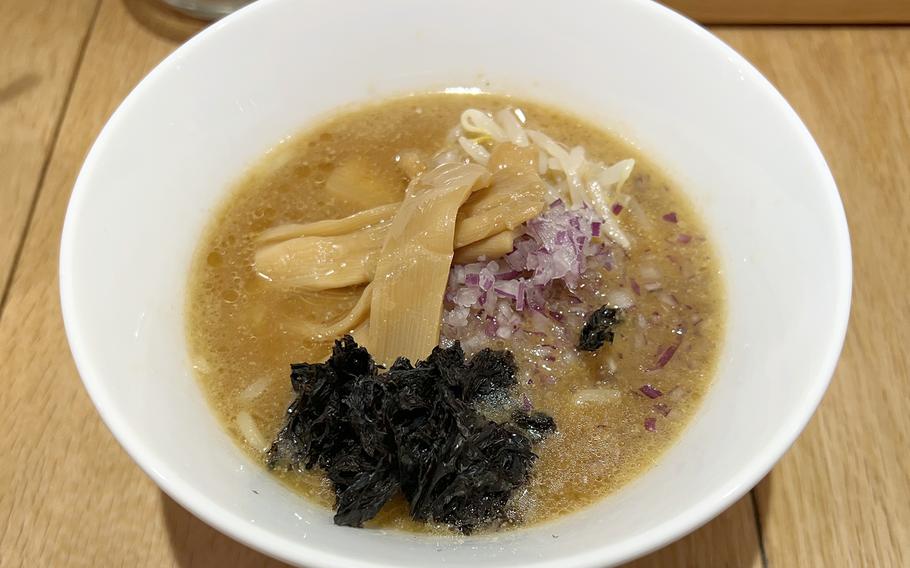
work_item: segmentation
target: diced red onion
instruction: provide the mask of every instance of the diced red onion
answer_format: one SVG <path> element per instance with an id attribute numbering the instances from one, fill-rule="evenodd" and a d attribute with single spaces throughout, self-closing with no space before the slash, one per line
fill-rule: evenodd
<path id="1" fill-rule="evenodd" d="M 461 287 L 456 293 L 453 301 L 460 306 L 467 307 L 471 307 L 477 303 L 482 292 L 479 288 Z"/>
<path id="2" fill-rule="evenodd" d="M 593 237 L 597 237 L 601 235 L 600 234 L 601 223 L 596 221 L 591 223 L 591 233 Z"/>
<path id="3" fill-rule="evenodd" d="M 486 268 L 484 268 L 479 275 L 478 285 L 480 289 L 486 292 L 490 291 L 493 287 L 495 283 L 495 277 L 493 273 Z"/>
<path id="4" fill-rule="evenodd" d="M 649 417 L 644 420 L 644 427 L 646 431 L 651 432 L 656 432 L 656 417 Z"/>
<path id="5" fill-rule="evenodd" d="M 676 242 L 682 244 L 688 244 L 692 239 L 691 235 L 685 234 L 679 234 L 676 239 Z"/>
<path id="6" fill-rule="evenodd" d="M 497 300 L 497 296 L 493 293 L 487 294 L 482 303 L 482 308 L 485 313 L 489 315 L 494 314 Z"/>
<path id="7" fill-rule="evenodd" d="M 516 300 L 518 296 L 518 282 L 514 280 L 508 280 L 506 281 L 499 281 L 495 283 L 493 290 L 502 297 L 505 297 L 514 300 Z"/>
<path id="8" fill-rule="evenodd" d="M 639 284 L 637 283 L 635 279 L 630 279 L 630 284 L 631 288 L 636 295 L 640 295 L 640 293 L 641 293 Z"/>
<path id="9" fill-rule="evenodd" d="M 661 283 L 657 282 L 650 282 L 643 285 L 643 288 L 648 291 L 655 291 L 661 289 L 662 287 Z"/>
<path id="10" fill-rule="evenodd" d="M 525 281 L 519 278 L 518 283 L 516 299 L 516 310 L 523 311 L 525 304 Z"/>
<path id="11" fill-rule="evenodd" d="M 654 366 L 648 369 L 652 371 L 656 370 L 661 369 L 667 365 L 667 364 L 672 358 L 681 343 L 678 342 L 671 345 L 664 350 L 659 357 Z"/>
<path id="12" fill-rule="evenodd" d="M 674 212 L 670 212 L 668 213 L 663 215 L 662 218 L 664 220 L 671 223 L 677 223 L 678 219 L 676 213 Z"/>
<path id="13" fill-rule="evenodd" d="M 613 204 L 611 210 L 613 214 L 618 216 L 621 212 L 623 209 L 623 204 L 622 206 L 619 202 Z"/>
<path id="14" fill-rule="evenodd" d="M 659 402 L 654 405 L 654 410 L 664 416 L 668 416 L 671 410 L 669 406 L 661 402 Z"/>
<path id="15" fill-rule="evenodd" d="M 464 281 L 465 285 L 470 286 L 479 286 L 480 280 L 480 273 L 471 273 L 469 274 L 465 274 Z"/>
<path id="16" fill-rule="evenodd" d="M 447 312 L 443 318 L 443 322 L 454 327 L 466 327 L 468 318 L 470 314 L 470 308 L 465 306 L 458 306 Z"/>
<path id="17" fill-rule="evenodd" d="M 459 284 L 464 284 L 466 280 L 466 270 L 464 266 L 460 265 L 454 265 L 450 274 L 449 287 L 452 288 Z"/>
<path id="18" fill-rule="evenodd" d="M 530 412 L 533 408 L 532 404 L 530 400 L 526 394 L 522 394 L 522 400 L 521 407 L 524 412 Z"/>
<path id="19" fill-rule="evenodd" d="M 659 390 L 649 384 L 645 384 L 639 388 L 640 392 L 649 398 L 654 399 L 658 398 L 664 394 Z"/>

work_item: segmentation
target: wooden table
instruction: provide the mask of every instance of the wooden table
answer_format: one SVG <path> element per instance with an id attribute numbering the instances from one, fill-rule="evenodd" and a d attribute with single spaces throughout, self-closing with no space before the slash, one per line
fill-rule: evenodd
<path id="1" fill-rule="evenodd" d="M 278 564 L 212 530 L 165 496 L 127 457 L 99 419 L 79 381 L 64 337 L 58 301 L 57 264 L 61 227 L 71 187 L 88 148 L 115 107 L 146 72 L 200 28 L 199 23 L 160 9 L 149 0 L 2 0 L 0 8 L 0 393 L 0 566 L 261 566 Z M 704 528 L 639 562 L 635 566 L 910 566 L 910 303 L 906 286 L 910 268 L 910 27 L 717 27 L 714 31 L 758 66 L 784 94 L 807 123 L 829 161 L 845 202 L 854 246 L 855 286 L 852 320 L 840 366 L 821 408 L 797 443 L 757 488 Z"/>

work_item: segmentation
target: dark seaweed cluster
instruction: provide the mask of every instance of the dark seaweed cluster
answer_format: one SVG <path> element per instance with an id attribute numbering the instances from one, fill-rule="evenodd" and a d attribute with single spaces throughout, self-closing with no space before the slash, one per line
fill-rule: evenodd
<path id="1" fill-rule="evenodd" d="M 514 358 L 509 351 L 482 350 L 467 362 L 460 345 L 435 349 L 429 357 L 415 366 L 401 357 L 386 371 L 376 366 L 368 351 L 346 336 L 335 343 L 331 357 L 323 364 L 292 364 L 291 382 L 297 397 L 287 410 L 287 421 L 268 453 L 269 467 L 322 467 L 334 485 L 336 496 L 336 525 L 358 526 L 375 516 L 386 502 L 400 489 L 409 502 L 412 518 L 445 523 L 466 532 L 501 517 L 511 493 L 526 482 L 536 456 L 532 451 L 532 440 L 538 440 L 556 428 L 552 418 L 541 413 L 514 412 L 510 422 L 499 424 L 482 416 L 472 404 L 480 398 L 511 387 L 516 383 Z"/>
<path id="2" fill-rule="evenodd" d="M 599 349 L 606 343 L 613 343 L 614 337 L 613 327 L 620 322 L 620 310 L 616 308 L 611 308 L 605 305 L 590 314 L 582 329 L 579 340 L 578 349 L 585 351 L 595 351 Z"/>

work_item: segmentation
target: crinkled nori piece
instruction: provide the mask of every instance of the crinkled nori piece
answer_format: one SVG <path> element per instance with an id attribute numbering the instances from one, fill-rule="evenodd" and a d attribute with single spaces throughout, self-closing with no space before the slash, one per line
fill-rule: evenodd
<path id="1" fill-rule="evenodd" d="M 578 345 L 578 349 L 585 351 L 595 351 L 599 349 L 606 343 L 613 343 L 614 337 L 613 327 L 620 322 L 621 311 L 616 308 L 611 308 L 605 305 L 590 314 L 581 332 Z"/>
<path id="2" fill-rule="evenodd" d="M 410 504 L 412 518 L 444 522 L 466 533 L 501 516 L 512 492 L 527 481 L 535 456 L 530 445 L 555 429 L 553 419 L 542 413 L 515 413 L 512 423 L 496 424 L 475 411 L 472 402 L 495 391 L 512 387 L 516 383 L 514 358 L 510 352 L 485 349 L 466 362 L 459 343 L 447 348 L 436 348 L 428 358 L 414 366 L 403 357 L 382 373 L 364 348 L 358 346 L 349 335 L 336 342 L 331 356 L 325 363 L 292 365 L 291 382 L 297 397 L 287 410 L 287 420 L 268 453 L 269 467 L 322 467 L 336 490 L 336 525 L 359 526 L 373 517 L 400 488 Z"/>
<path id="3" fill-rule="evenodd" d="M 512 415 L 512 423 L 523 430 L 527 431 L 533 441 L 537 441 L 556 431 L 556 423 L 552 417 L 542 412 L 536 412 L 528 413 L 517 409 Z"/>

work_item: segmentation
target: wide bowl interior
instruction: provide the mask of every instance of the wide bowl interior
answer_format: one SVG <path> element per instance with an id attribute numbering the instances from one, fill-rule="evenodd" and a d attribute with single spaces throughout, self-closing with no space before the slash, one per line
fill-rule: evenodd
<path id="1" fill-rule="evenodd" d="M 101 415 L 130 454 L 164 490 L 203 519 L 241 541 L 285 560 L 317 566 L 583 566 L 616 563 L 667 543 L 716 515 L 760 479 L 800 432 L 825 390 L 843 339 L 850 294 L 849 244 L 842 207 L 829 171 L 808 132 L 779 94 L 745 61 L 707 32 L 658 5 L 638 0 L 544 2 L 523 0 L 390 0 L 379 2 L 264 0 L 213 26 L 168 58 L 123 103 L 95 143 L 76 184 L 65 225 L 61 263 L 61 289 L 67 331 L 79 370 Z M 190 261 L 202 230 L 236 178 L 269 148 L 336 108 L 389 95 L 443 88 L 472 88 L 510 93 L 557 105 L 623 135 L 662 165 L 698 205 L 719 252 L 729 300 L 728 332 L 715 386 L 683 438 L 643 477 L 595 506 L 545 525 L 493 536 L 454 538 L 334 527 L 330 514 L 295 496 L 239 452 L 217 423 L 192 375 L 184 338 L 184 295 Z"/>

